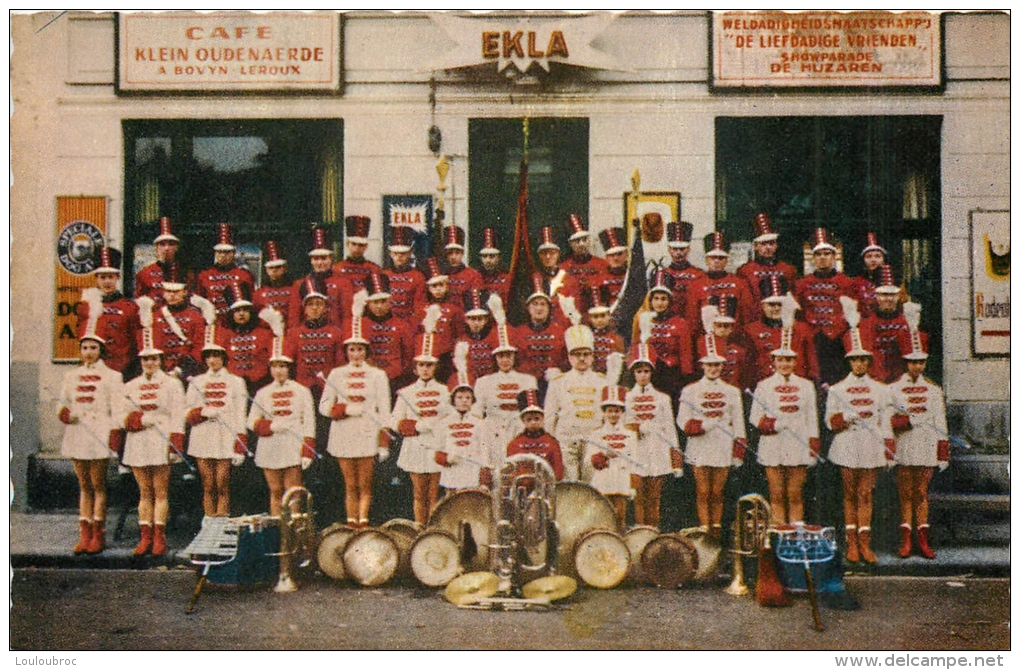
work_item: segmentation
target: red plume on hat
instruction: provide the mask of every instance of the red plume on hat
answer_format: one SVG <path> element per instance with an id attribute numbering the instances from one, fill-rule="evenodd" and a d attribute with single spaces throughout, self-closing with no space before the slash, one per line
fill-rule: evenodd
<path id="1" fill-rule="evenodd" d="M 421 269 L 426 278 L 427 283 L 432 283 L 448 279 L 448 275 L 443 270 L 438 260 L 434 257 L 427 257 L 423 263 Z"/>
<path id="2" fill-rule="evenodd" d="M 610 285 L 605 284 L 590 285 L 585 288 L 589 306 L 588 310 L 589 314 L 600 312 L 609 312 L 611 309 L 612 298 Z"/>
<path id="3" fill-rule="evenodd" d="M 601 230 L 599 234 L 599 238 L 606 254 L 614 254 L 627 249 L 626 242 L 626 233 L 622 227 L 613 227 Z"/>
<path id="4" fill-rule="evenodd" d="M 875 289 L 876 293 L 885 294 L 899 294 L 900 288 L 897 283 L 892 266 L 888 264 L 884 264 L 878 267 L 878 284 Z"/>
<path id="5" fill-rule="evenodd" d="M 393 226 L 390 231 L 391 237 L 389 247 L 390 251 L 399 253 L 411 251 L 414 240 L 414 231 L 412 227 L 405 225 Z"/>
<path id="6" fill-rule="evenodd" d="M 121 273 L 121 262 L 122 256 L 119 250 L 106 246 L 100 246 L 95 249 L 93 260 L 93 273 Z"/>
<path id="7" fill-rule="evenodd" d="M 309 252 L 309 255 L 333 255 L 332 243 L 329 238 L 329 233 L 327 228 L 321 226 L 317 226 L 312 229 L 312 237 L 313 243 L 312 248 Z"/>
<path id="8" fill-rule="evenodd" d="M 487 228 L 483 229 L 483 244 L 480 253 L 498 253 L 500 250 L 498 246 L 496 232 L 494 228 Z"/>
<path id="9" fill-rule="evenodd" d="M 323 281 L 316 277 L 306 276 L 299 286 L 299 292 L 302 303 L 310 298 L 317 297 L 328 301 L 328 296 L 327 289 Z"/>
<path id="10" fill-rule="evenodd" d="M 714 255 L 717 256 L 729 256 L 730 244 L 722 231 L 716 231 L 707 235 L 704 239 L 704 250 L 706 256 Z"/>
<path id="11" fill-rule="evenodd" d="M 449 225 L 444 230 L 445 249 L 457 249 L 464 250 L 465 246 L 465 233 L 463 229 L 455 225 Z"/>
<path id="12" fill-rule="evenodd" d="M 881 251 L 883 254 L 887 255 L 886 249 L 879 244 L 878 235 L 874 232 L 867 232 L 865 236 L 865 245 L 862 251 L 862 255 L 873 250 Z"/>
<path id="13" fill-rule="evenodd" d="M 251 289 L 248 284 L 238 281 L 233 281 L 223 289 L 223 293 L 226 304 L 230 310 L 236 309 L 242 307 L 249 307 L 253 306 L 251 299 Z"/>
<path id="14" fill-rule="evenodd" d="M 785 276 L 778 274 L 769 274 L 762 278 L 758 283 L 759 292 L 762 301 L 776 302 L 780 300 L 785 293 L 789 290 L 789 283 Z"/>
<path id="15" fill-rule="evenodd" d="M 812 237 L 812 252 L 816 252 L 825 249 L 836 251 L 836 246 L 835 246 L 828 230 L 824 228 L 816 228 Z"/>
<path id="16" fill-rule="evenodd" d="M 534 389 L 528 389 L 518 393 L 517 399 L 518 409 L 520 414 L 535 411 L 544 413 L 544 409 L 539 401 L 538 391 Z"/>
<path id="17" fill-rule="evenodd" d="M 390 297 L 390 281 L 387 275 L 375 272 L 372 272 L 365 276 L 364 283 L 365 290 L 368 291 L 368 300 L 375 300 Z"/>
<path id="18" fill-rule="evenodd" d="M 560 249 L 559 245 L 556 243 L 552 227 L 549 226 L 545 226 L 540 229 L 540 243 L 538 247 L 538 251 L 549 250 L 553 249 L 558 250 Z"/>

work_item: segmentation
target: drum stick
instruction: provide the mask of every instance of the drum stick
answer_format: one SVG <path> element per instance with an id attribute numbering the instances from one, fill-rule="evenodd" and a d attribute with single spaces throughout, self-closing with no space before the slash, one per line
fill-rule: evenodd
<path id="1" fill-rule="evenodd" d="M 162 439 L 167 443 L 170 448 L 193 473 L 197 472 L 197 468 L 185 458 L 185 454 L 176 448 L 165 432 L 160 429 L 157 425 L 153 424 L 152 427 Z M 144 412 L 135 400 L 125 393 L 124 396 L 138 411 Z"/>
<path id="2" fill-rule="evenodd" d="M 807 550 L 806 546 L 802 546 L 802 550 L 804 558 L 804 565 L 811 607 L 814 629 L 819 632 L 823 632 L 825 629 L 820 617 L 817 599 L 817 594 L 810 568 L 810 562 L 807 554 Z"/>
<path id="3" fill-rule="evenodd" d="M 188 606 L 186 610 L 186 614 L 192 614 L 203 587 L 207 580 L 207 575 L 211 565 L 207 563 L 198 581 Z"/>
<path id="4" fill-rule="evenodd" d="M 753 402 L 757 403 L 770 415 L 778 417 L 778 414 L 772 410 L 768 404 L 763 401 L 749 389 L 745 387 L 744 392 L 750 397 Z M 784 425 L 782 430 L 791 434 L 801 442 L 808 449 L 810 454 L 811 448 L 809 442 L 798 432 Z M 819 453 L 816 457 L 820 464 L 826 461 Z"/>

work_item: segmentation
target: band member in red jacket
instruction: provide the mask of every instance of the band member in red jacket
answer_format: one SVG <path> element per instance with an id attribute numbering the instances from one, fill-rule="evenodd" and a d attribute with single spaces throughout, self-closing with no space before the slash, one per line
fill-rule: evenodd
<path id="1" fill-rule="evenodd" d="M 704 242 L 705 250 L 706 276 L 692 283 L 688 293 L 686 319 L 693 329 L 699 330 L 701 309 L 710 302 L 712 296 L 726 295 L 732 297 L 736 302 L 734 340 L 743 341 L 743 325 L 757 320 L 759 306 L 750 288 L 744 279 L 725 270 L 729 260 L 730 243 L 721 232 L 714 232 L 705 237 Z"/>
<path id="2" fill-rule="evenodd" d="M 163 304 L 162 282 L 171 273 L 192 292 L 196 289 L 196 277 L 193 271 L 184 267 L 177 258 L 180 246 L 180 240 L 173 232 L 172 225 L 169 217 L 164 216 L 159 219 L 158 233 L 154 240 L 156 261 L 142 268 L 134 277 L 134 297 L 150 297 L 158 304 Z"/>
<path id="3" fill-rule="evenodd" d="M 534 390 L 524 390 L 518 396 L 518 405 L 520 417 L 525 429 L 507 445 L 506 455 L 510 457 L 518 454 L 530 454 L 541 458 L 548 462 L 554 473 L 557 481 L 562 480 L 565 474 L 561 449 L 557 440 L 544 430 L 544 410 L 538 399 L 538 392 Z"/>
<path id="4" fill-rule="evenodd" d="M 402 225 L 391 228 L 391 242 L 388 248 L 392 266 L 382 272 L 389 280 L 391 296 L 391 310 L 400 318 L 410 320 L 423 306 L 426 300 L 426 279 L 423 273 L 413 264 L 412 253 L 414 230 L 409 226 Z"/>
<path id="5" fill-rule="evenodd" d="M 498 294 L 505 305 L 508 304 L 511 275 L 500 268 L 500 250 L 497 243 L 495 228 L 484 228 L 483 233 L 483 245 L 479 252 L 482 266 L 480 271 L 483 281 L 483 288 L 491 293 Z"/>
<path id="6" fill-rule="evenodd" d="M 205 299 L 198 296 L 188 297 L 188 290 L 186 284 L 177 280 L 172 267 L 170 275 L 162 282 L 165 305 L 151 307 L 154 315 L 152 333 L 156 347 L 163 352 L 162 363 L 164 371 L 179 377 L 183 382 L 204 370 L 201 353 L 204 342 L 205 320 L 202 311 L 195 304 L 201 305 Z M 137 300 L 152 300 L 146 297 Z"/>
<path id="7" fill-rule="evenodd" d="M 874 339 L 873 360 L 869 373 L 876 380 L 888 384 L 900 378 L 907 370 L 902 354 L 910 350 L 910 335 L 909 328 L 901 307 L 900 298 L 900 288 L 895 280 L 892 267 L 886 263 L 878 268 L 877 281 L 874 291 L 876 309 L 873 313 L 862 318 L 861 329 L 871 333 Z"/>
<path id="8" fill-rule="evenodd" d="M 484 282 L 480 272 L 464 264 L 465 250 L 465 230 L 457 225 L 449 225 L 444 229 L 446 270 L 449 282 L 449 294 L 452 301 L 459 304 L 464 294 L 469 290 L 482 288 Z"/>
<path id="9" fill-rule="evenodd" d="M 778 244 L 778 233 L 774 231 L 770 219 L 766 213 L 762 212 L 756 215 L 752 222 L 754 259 L 744 264 L 737 270 L 736 274 L 744 279 L 754 295 L 756 300 L 760 302 L 762 297 L 758 290 L 762 280 L 773 276 L 785 278 L 786 282 L 791 286 L 795 283 L 798 277 L 796 269 L 788 263 L 779 260 L 777 256 Z"/>
<path id="10" fill-rule="evenodd" d="M 580 285 L 560 264 L 561 251 L 552 228 L 547 226 L 540 229 L 541 242 L 537 249 L 539 273 L 548 284 L 548 295 L 551 302 L 551 313 L 553 321 L 565 328 L 571 324 L 558 308 L 557 296 L 561 295 L 574 298 L 576 303 L 580 294 Z"/>
<path id="11" fill-rule="evenodd" d="M 749 388 L 752 374 L 750 367 L 752 360 L 745 348 L 734 340 L 736 301 L 731 296 L 715 295 L 710 298 L 710 302 L 702 308 L 702 326 L 707 332 L 697 339 L 696 354 L 700 359 L 708 355 L 713 350 L 724 359 L 721 380 L 740 389 Z M 710 345 L 709 339 L 713 340 Z"/>
<path id="12" fill-rule="evenodd" d="M 332 266 L 332 272 L 339 279 L 348 283 L 351 288 L 351 293 L 356 292 L 356 288 L 362 286 L 367 276 L 373 273 L 381 273 L 382 269 L 375 263 L 364 257 L 368 247 L 371 222 L 370 218 L 365 216 L 346 216 L 345 221 L 345 235 L 346 257 Z M 342 306 L 342 310 L 348 310 L 350 306 Z"/>
<path id="13" fill-rule="evenodd" d="M 789 285 L 783 276 L 773 275 L 762 280 L 758 290 L 761 300 L 762 319 L 745 326 L 745 335 L 752 345 L 753 364 L 751 381 L 757 383 L 769 377 L 775 372 L 772 352 L 780 348 L 783 328 L 791 328 L 790 348 L 796 353 L 794 374 L 814 381 L 818 380 L 818 364 L 811 327 L 804 322 L 794 320 L 794 315 L 801 307 L 789 292 Z"/>
<path id="14" fill-rule="evenodd" d="M 624 353 L 625 345 L 623 338 L 615 329 L 613 325 L 609 299 L 609 286 L 590 286 L 587 292 L 589 307 L 587 311 L 589 325 L 593 335 L 593 351 L 594 359 L 591 367 L 597 372 L 605 374 L 607 370 L 607 363 L 609 355 L 614 352 Z"/>
<path id="15" fill-rule="evenodd" d="M 688 261 L 693 231 L 693 224 L 681 220 L 681 222 L 670 222 L 667 226 L 667 241 L 671 262 L 664 270 L 669 275 L 673 296 L 673 308 L 674 312 L 686 318 L 688 311 L 688 295 L 691 284 L 705 276 L 705 272 Z"/>
<path id="16" fill-rule="evenodd" d="M 391 394 L 404 385 L 409 378 L 413 377 L 414 338 L 415 329 L 411 323 L 399 318 L 392 312 L 388 279 L 382 274 L 371 274 L 365 279 L 364 288 L 368 293 L 362 328 L 362 335 L 369 343 L 370 363 L 383 370 L 390 381 Z"/>
<path id="17" fill-rule="evenodd" d="M 870 316 L 878 309 L 876 293 L 876 289 L 881 282 L 881 268 L 887 261 L 887 251 L 880 244 L 876 232 L 866 232 L 865 245 L 861 253 L 863 265 L 862 275 L 858 277 L 852 277 L 860 307 L 862 317 Z"/>
<path id="18" fill-rule="evenodd" d="M 355 292 L 355 285 L 348 279 L 333 274 L 333 252 L 327 229 L 323 227 L 315 227 L 313 231 L 313 248 L 308 252 L 312 270 L 306 277 L 298 280 L 293 284 L 294 292 L 286 322 L 291 328 L 304 320 L 304 302 L 301 287 L 309 278 L 321 286 L 327 301 L 325 316 L 330 324 L 342 330 L 351 306 L 352 297 Z"/>
<path id="19" fill-rule="evenodd" d="M 568 219 L 567 224 L 568 241 L 571 249 L 571 255 L 560 263 L 560 267 L 577 282 L 581 292 L 578 301 L 578 307 L 583 313 L 589 309 L 590 287 L 597 286 L 600 277 L 609 269 L 605 260 L 592 255 L 589 231 L 578 214 L 571 214 Z"/>
<path id="20" fill-rule="evenodd" d="M 118 290 L 121 276 L 121 252 L 103 245 L 96 250 L 94 270 L 97 285 L 98 301 L 86 299 L 87 288 L 82 295 L 83 301 L 79 303 L 76 310 L 78 317 L 78 338 L 83 336 L 86 325 L 92 317 L 90 303 L 95 305 L 101 312 L 95 327 L 97 335 L 104 343 L 103 361 L 110 369 L 124 374 L 129 379 L 138 374 L 136 359 L 140 327 L 137 305 Z M 126 372 L 130 367 L 134 373 Z"/>
<path id="21" fill-rule="evenodd" d="M 296 291 L 293 281 L 289 278 L 287 259 L 283 258 L 278 244 L 271 240 L 266 243 L 266 260 L 264 264 L 266 279 L 262 286 L 253 292 L 252 302 L 256 313 L 270 306 L 282 315 L 286 326 L 292 302 Z"/>
<path id="22" fill-rule="evenodd" d="M 693 381 L 694 369 L 693 337 L 689 325 L 683 317 L 675 313 L 672 308 L 673 294 L 668 273 L 660 269 L 653 274 L 647 300 L 650 316 L 640 316 L 631 338 L 635 342 L 641 340 L 641 323 L 643 319 L 649 332 L 644 341 L 655 356 L 655 373 L 661 390 L 672 398 L 677 397 L 684 381 Z"/>
<path id="23" fill-rule="evenodd" d="M 230 225 L 221 222 L 218 226 L 218 237 L 214 249 L 214 265 L 200 272 L 198 276 L 196 294 L 212 302 L 218 316 L 223 316 L 228 310 L 229 306 L 225 301 L 224 290 L 228 285 L 239 284 L 245 286 L 249 296 L 254 289 L 256 279 L 250 270 L 236 263 L 236 250 Z"/>
<path id="24" fill-rule="evenodd" d="M 548 284 L 540 273 L 532 275 L 532 290 L 526 301 L 529 319 L 524 323 L 511 329 L 511 342 L 517 349 L 517 368 L 520 372 L 534 376 L 543 395 L 546 384 L 546 371 L 552 369 L 562 370 L 568 367 L 567 353 L 564 338 L 565 326 L 552 320 L 550 290 Z"/>
<path id="25" fill-rule="evenodd" d="M 246 294 L 247 288 L 241 284 L 236 284 L 227 288 L 225 292 L 229 307 L 227 324 L 216 328 L 216 343 L 226 351 L 227 355 L 226 367 L 229 372 L 244 379 L 249 397 L 254 395 L 259 389 L 270 381 L 269 360 L 273 336 L 268 323 L 257 317 L 253 303 Z M 259 313 L 274 309 L 265 306 Z M 281 320 L 283 315 L 274 310 Z"/>
<path id="26" fill-rule="evenodd" d="M 596 285 L 605 285 L 609 287 L 610 304 L 614 303 L 622 291 L 626 278 L 628 266 L 628 261 L 626 241 L 626 234 L 622 226 L 600 230 L 599 237 L 604 250 L 606 265 L 606 271 L 595 280 Z"/>
<path id="27" fill-rule="evenodd" d="M 344 336 L 340 328 L 330 323 L 327 314 L 328 297 L 323 283 L 311 277 L 306 277 L 299 286 L 299 293 L 303 306 L 303 320 L 291 326 L 286 333 L 284 354 L 294 362 L 294 380 L 310 390 L 316 403 L 322 395 L 324 383 L 320 375 L 324 376 L 344 362 L 343 342 Z"/>
<path id="28" fill-rule="evenodd" d="M 466 326 L 455 343 L 464 342 L 466 346 L 466 371 L 474 379 L 496 372 L 497 367 L 491 351 L 499 345 L 498 337 L 490 311 L 493 298 L 487 291 L 474 289 L 463 295 L 464 318 Z M 455 371 L 448 378 L 453 379 L 456 375 Z M 500 300 L 500 308 L 502 308 L 502 302 L 497 295 L 495 300 Z"/>
<path id="29" fill-rule="evenodd" d="M 450 291 L 449 276 L 441 270 L 438 260 L 431 257 L 426 259 L 423 265 L 423 272 L 426 278 L 426 301 L 422 304 L 409 322 L 417 335 L 423 332 L 423 323 L 430 309 L 438 309 L 439 313 L 435 324 L 434 343 L 434 353 L 438 359 L 437 378 L 445 380 L 452 371 L 452 354 L 454 343 L 460 338 L 465 326 L 465 318 L 462 301 L 454 299 Z"/>

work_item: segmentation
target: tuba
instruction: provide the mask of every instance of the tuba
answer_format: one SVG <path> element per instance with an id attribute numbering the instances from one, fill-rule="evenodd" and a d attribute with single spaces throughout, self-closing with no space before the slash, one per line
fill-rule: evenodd
<path id="1" fill-rule="evenodd" d="M 523 584 L 551 572 L 556 561 L 557 537 L 555 522 L 555 474 L 547 462 L 536 456 L 520 454 L 506 459 L 498 468 L 491 497 L 492 509 L 490 536 L 490 566 L 499 579 L 501 592 L 509 592 L 515 597 L 520 597 Z"/>
<path id="2" fill-rule="evenodd" d="M 766 544 L 771 515 L 770 505 L 761 494 L 752 493 L 742 496 L 738 501 L 733 526 L 733 580 L 726 590 L 729 594 L 738 596 L 747 594 L 749 590 L 745 582 L 743 559 L 747 557 L 758 557 Z"/>
<path id="3" fill-rule="evenodd" d="M 318 536 L 313 523 L 312 496 L 308 489 L 298 486 L 287 489 L 282 498 L 280 517 L 280 536 L 278 581 L 273 591 L 280 593 L 297 591 L 297 586 L 293 578 L 293 570 L 297 560 L 297 567 L 304 568 L 308 567 L 316 553 Z"/>

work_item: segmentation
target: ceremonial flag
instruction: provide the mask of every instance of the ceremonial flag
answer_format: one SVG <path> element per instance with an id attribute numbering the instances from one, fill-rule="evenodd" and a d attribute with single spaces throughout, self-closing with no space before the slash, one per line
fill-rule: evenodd
<path id="1" fill-rule="evenodd" d="M 528 317 L 525 299 L 530 294 L 531 276 L 536 270 L 535 262 L 532 255 L 528 222 L 528 164 L 526 158 L 521 163 L 513 248 L 509 269 L 510 279 L 509 295 L 511 299 L 506 307 L 508 323 L 518 325 L 527 321 Z"/>
<path id="2" fill-rule="evenodd" d="M 629 255 L 627 274 L 624 281 L 624 285 L 617 299 L 611 308 L 614 327 L 617 333 L 629 343 L 633 328 L 633 320 L 644 302 L 648 289 L 643 246 L 640 230 L 640 223 L 638 219 L 634 219 L 631 223 L 634 229 L 631 234 L 632 243 Z"/>

